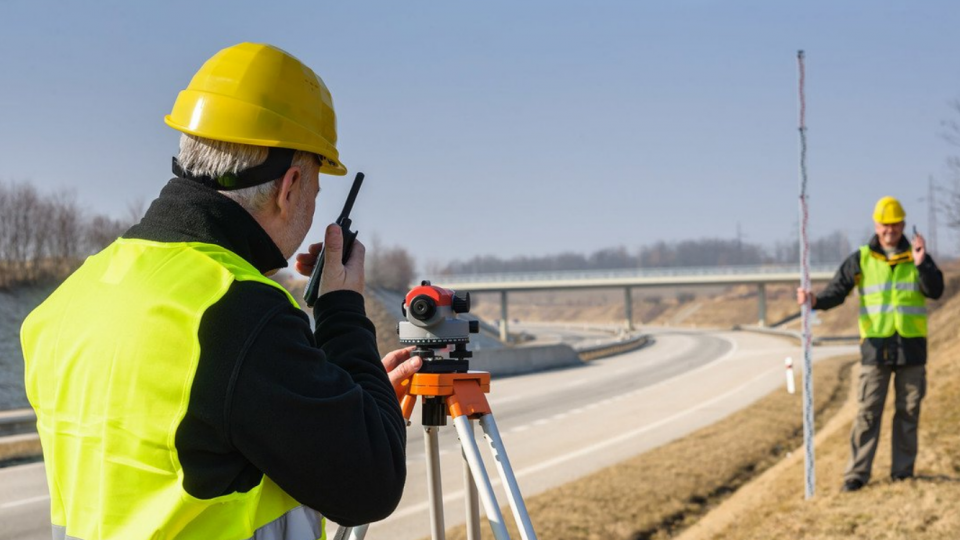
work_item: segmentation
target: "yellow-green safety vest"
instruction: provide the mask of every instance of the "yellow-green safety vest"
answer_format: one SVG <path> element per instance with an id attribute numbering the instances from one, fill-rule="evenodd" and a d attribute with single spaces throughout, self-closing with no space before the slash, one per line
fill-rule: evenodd
<path id="1" fill-rule="evenodd" d="M 892 267 L 884 256 L 871 250 L 869 246 L 861 246 L 860 251 L 860 261 L 861 275 L 858 286 L 860 301 L 859 326 L 861 338 L 880 338 L 889 337 L 896 333 L 904 337 L 927 337 L 927 311 L 925 305 L 925 298 L 921 291 L 916 267 L 910 257 Z"/>
<path id="2" fill-rule="evenodd" d="M 21 330 L 27 396 L 37 415 L 51 498 L 51 518 L 55 539 L 103 540 L 174 539 L 231 540 L 325 540 L 324 519 L 319 513 L 300 504 L 265 475 L 259 485 L 244 493 L 234 493 L 211 499 L 196 499 L 183 489 L 184 474 L 175 444 L 175 433 L 186 413 L 200 353 L 198 330 L 203 313 L 223 296 L 234 281 L 257 281 L 284 291 L 293 306 L 296 302 L 282 287 L 267 278 L 239 256 L 219 246 L 202 243 L 164 243 L 122 238 L 90 258 L 26 319 Z"/>

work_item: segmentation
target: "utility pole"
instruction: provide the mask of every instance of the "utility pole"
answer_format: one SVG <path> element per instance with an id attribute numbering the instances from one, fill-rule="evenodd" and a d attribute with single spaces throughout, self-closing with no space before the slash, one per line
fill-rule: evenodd
<path id="1" fill-rule="evenodd" d="M 928 238 L 930 249 L 930 253 L 936 255 L 937 253 L 937 222 L 935 196 L 935 185 L 933 176 L 931 175 L 928 182 L 928 194 L 927 198 L 928 206 Z"/>
<path id="2" fill-rule="evenodd" d="M 736 255 L 737 259 L 736 264 L 743 264 L 743 260 L 742 247 L 743 236 L 741 228 L 741 223 L 737 220 L 736 227 Z"/>

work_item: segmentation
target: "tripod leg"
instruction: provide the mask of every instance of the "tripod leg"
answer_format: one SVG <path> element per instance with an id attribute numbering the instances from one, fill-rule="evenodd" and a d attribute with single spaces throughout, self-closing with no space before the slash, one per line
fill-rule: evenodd
<path id="1" fill-rule="evenodd" d="M 365 524 L 352 528 L 347 540 L 363 540 L 367 531 L 369 524 Z"/>
<path id="2" fill-rule="evenodd" d="M 494 418 L 492 413 L 480 417 L 480 424 L 493 453 L 500 477 L 507 490 L 507 496 L 523 540 L 536 540 L 536 535 L 534 531 L 517 482 Z"/>
<path id="3" fill-rule="evenodd" d="M 479 501 L 477 487 L 473 479 L 468 461 L 465 452 L 462 451 L 463 461 L 463 477 L 465 489 L 466 522 L 467 532 L 467 540 L 481 540 L 479 516 Z M 469 421 L 469 427 L 470 437 L 475 439 L 473 421 Z"/>
<path id="4" fill-rule="evenodd" d="M 474 481 L 479 489 L 480 498 L 483 503 L 493 533 L 496 540 L 509 540 L 509 536 L 493 490 L 489 476 L 486 471 L 480 455 L 479 448 L 470 428 L 470 422 L 466 416 L 459 416 L 454 418 L 464 455 L 470 467 Z"/>
<path id="5" fill-rule="evenodd" d="M 426 449 L 428 495 L 430 503 L 431 534 L 432 540 L 444 540 L 445 536 L 441 479 L 438 436 L 439 426 L 424 426 L 424 438 Z"/>
<path id="6" fill-rule="evenodd" d="M 339 527 L 336 534 L 334 535 L 333 540 L 363 540 L 370 524 L 365 524 L 354 527 Z"/>

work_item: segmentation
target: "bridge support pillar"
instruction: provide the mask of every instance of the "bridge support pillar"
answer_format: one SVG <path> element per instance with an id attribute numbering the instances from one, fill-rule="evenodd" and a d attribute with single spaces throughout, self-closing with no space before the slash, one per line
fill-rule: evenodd
<path id="1" fill-rule="evenodd" d="M 501 308 L 500 325 L 499 323 L 500 340 L 505 343 L 509 343 L 508 324 L 508 310 L 507 291 L 503 289 L 500 293 Z"/>
<path id="2" fill-rule="evenodd" d="M 628 331 L 634 331 L 633 318 L 632 293 L 631 287 L 625 287 L 624 291 L 625 291 L 624 299 L 625 301 L 625 329 Z"/>
<path id="3" fill-rule="evenodd" d="M 766 292 L 764 283 L 758 283 L 758 326 L 762 327 L 766 327 L 766 313 L 767 309 L 766 302 Z"/>

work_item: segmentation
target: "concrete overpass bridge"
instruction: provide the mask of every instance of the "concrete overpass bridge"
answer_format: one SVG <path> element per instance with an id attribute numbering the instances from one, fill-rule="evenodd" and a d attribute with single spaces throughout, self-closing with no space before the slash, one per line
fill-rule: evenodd
<path id="1" fill-rule="evenodd" d="M 759 326 L 766 326 L 766 284 L 800 284 L 800 271 L 797 265 L 764 265 L 759 266 L 694 267 L 545 272 L 429 276 L 425 278 L 438 285 L 458 291 L 499 293 L 501 302 L 500 333 L 501 340 L 507 341 L 508 293 L 557 290 L 596 289 L 624 289 L 625 328 L 633 330 L 632 288 L 683 286 L 756 285 L 758 290 Z M 812 282 L 825 282 L 830 280 L 836 271 L 837 265 L 811 267 L 810 277 Z"/>

